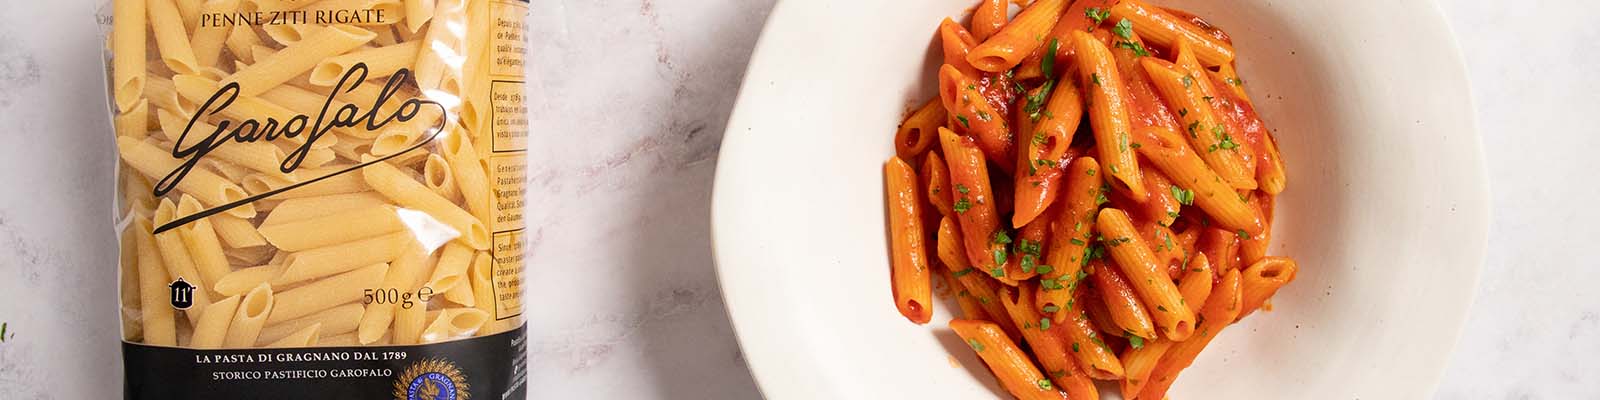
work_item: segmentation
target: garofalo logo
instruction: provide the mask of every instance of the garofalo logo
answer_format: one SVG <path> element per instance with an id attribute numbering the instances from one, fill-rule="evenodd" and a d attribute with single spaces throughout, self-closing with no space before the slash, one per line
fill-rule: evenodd
<path id="1" fill-rule="evenodd" d="M 358 63 L 349 70 L 330 91 L 317 115 L 296 115 L 283 122 L 272 118 L 237 121 L 225 119 L 218 121 L 213 132 L 191 132 L 198 122 L 221 114 L 239 98 L 240 86 L 235 82 L 222 87 L 198 108 L 174 144 L 171 153 L 172 158 L 184 160 L 182 164 L 162 178 L 153 188 L 153 196 L 160 197 L 171 191 L 213 150 L 235 143 L 248 143 L 286 138 L 305 138 L 294 150 L 287 154 L 278 169 L 287 174 L 298 169 L 318 140 L 337 128 L 352 128 L 376 131 L 391 123 L 409 121 L 417 117 L 425 107 L 437 107 L 441 117 L 431 134 L 411 147 L 380 158 L 358 164 L 327 175 L 306 180 L 176 219 L 156 228 L 154 232 L 159 233 L 196 220 L 334 176 L 350 172 L 415 150 L 428 143 L 441 132 L 444 125 L 446 108 L 437 102 L 419 98 L 406 99 L 385 116 L 378 111 L 391 101 L 411 75 L 410 69 L 401 69 L 389 77 L 380 93 L 366 109 L 356 104 L 345 104 L 333 110 L 334 99 L 340 94 L 352 92 L 365 84 L 369 68 L 363 63 Z M 190 141 L 191 134 L 206 134 L 204 138 Z"/>

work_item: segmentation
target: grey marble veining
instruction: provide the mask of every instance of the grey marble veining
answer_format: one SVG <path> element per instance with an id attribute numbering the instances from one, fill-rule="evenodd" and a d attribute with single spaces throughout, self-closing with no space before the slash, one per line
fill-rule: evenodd
<path id="1" fill-rule="evenodd" d="M 747 61 L 773 0 L 624 0 L 603 2 L 535 2 L 530 35 L 531 150 L 528 276 L 530 399 L 744 399 L 760 397 L 739 354 L 713 275 L 708 239 L 709 191 L 720 137 Z M 1600 54 L 1587 49 L 1600 41 L 1600 28 L 1591 23 L 1600 6 L 1569 0 L 1508 4 L 1493 0 L 1455 0 L 1440 3 L 1459 36 L 1472 81 L 1490 171 L 1494 212 L 1487 260 L 1474 308 L 1437 397 L 1441 399 L 1600 399 L 1600 265 L 1590 251 L 1600 212 L 1588 204 L 1600 196 L 1591 149 L 1600 147 L 1600 132 L 1590 120 L 1600 99 Z M 114 273 L 115 241 L 110 228 L 111 143 L 99 60 L 100 39 L 92 16 L 100 0 L 0 1 L 0 259 L 0 318 L 12 335 L 0 343 L 0 399 L 114 399 L 120 391 Z M 1415 340 L 1427 340 L 1444 332 L 1413 332 Z"/>

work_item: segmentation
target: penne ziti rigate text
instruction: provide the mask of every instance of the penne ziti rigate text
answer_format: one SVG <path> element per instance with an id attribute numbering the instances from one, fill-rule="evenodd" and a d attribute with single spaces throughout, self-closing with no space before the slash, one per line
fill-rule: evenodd
<path id="1" fill-rule="evenodd" d="M 1097 381 L 1113 381 L 1124 399 L 1162 400 L 1175 379 L 1223 329 L 1254 312 L 1270 310 L 1272 297 L 1295 279 L 1299 264 L 1291 258 L 1269 255 L 1275 198 L 1286 186 L 1285 168 L 1276 139 L 1257 113 L 1235 68 L 1236 55 L 1229 34 L 1196 15 L 1135 0 L 1041 0 L 1014 3 L 1021 9 L 1008 13 L 1009 1 L 976 1 L 967 25 L 948 18 L 934 28 L 943 63 L 928 86 L 939 94 L 917 102 L 892 137 L 896 153 L 884 163 L 892 290 L 898 311 L 916 325 L 931 320 L 930 280 L 937 274 L 961 292 L 959 317 L 947 323 L 975 351 L 1009 394 L 1022 399 L 1099 399 Z"/>
<path id="2" fill-rule="evenodd" d="M 111 0 L 106 10 L 108 88 L 117 152 L 117 226 L 121 236 L 120 284 L 127 399 L 255 398 L 264 392 L 296 398 L 506 398 L 524 393 L 523 243 L 527 137 L 524 72 L 527 0 Z"/>

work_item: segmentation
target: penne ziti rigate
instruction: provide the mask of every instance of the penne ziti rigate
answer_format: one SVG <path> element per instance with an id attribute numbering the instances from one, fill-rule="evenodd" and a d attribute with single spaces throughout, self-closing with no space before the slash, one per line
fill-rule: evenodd
<path id="1" fill-rule="evenodd" d="M 525 111 L 524 50 L 526 0 L 107 0 L 108 90 L 117 149 L 117 199 L 126 393 L 131 398 L 255 398 L 264 392 L 296 398 L 469 398 L 521 397 L 524 329 L 522 289 L 527 133 Z M 284 375 L 284 367 L 303 370 L 300 376 Z"/>
<path id="2" fill-rule="evenodd" d="M 1134 0 L 1097 0 L 1013 2 L 974 0 L 968 24 L 947 17 L 934 29 L 940 64 L 926 81 L 936 82 L 939 98 L 908 111 L 892 138 L 895 152 L 886 162 L 885 186 L 891 293 L 901 314 L 918 324 L 928 323 L 929 303 L 908 310 L 906 298 L 926 291 L 928 274 L 918 274 L 928 262 L 939 263 L 961 310 L 949 326 L 975 351 L 1008 393 L 1017 398 L 1099 398 L 1092 380 L 1114 381 L 1124 398 L 1158 400 L 1219 331 L 1256 311 L 1271 311 L 1271 299 L 1294 280 L 1299 266 L 1293 259 L 1269 254 L 1275 199 L 1287 182 L 1278 142 L 1257 113 L 1234 65 L 1236 54 L 1226 33 L 1195 15 Z"/>

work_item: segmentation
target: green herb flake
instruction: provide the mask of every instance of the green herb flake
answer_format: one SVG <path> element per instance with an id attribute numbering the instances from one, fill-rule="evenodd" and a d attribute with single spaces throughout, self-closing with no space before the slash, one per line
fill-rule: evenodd
<path id="1" fill-rule="evenodd" d="M 1085 14 L 1093 23 L 1090 27 L 1090 31 L 1092 31 L 1094 25 L 1098 25 L 1111 16 L 1111 14 L 1109 10 L 1096 7 L 1090 7 L 1085 10 Z"/>
<path id="2" fill-rule="evenodd" d="M 992 238 L 991 242 L 994 244 L 1007 244 L 1012 243 L 1012 240 L 1005 230 L 1001 229 L 1002 230 L 996 230 Z"/>
<path id="3" fill-rule="evenodd" d="M 967 342 L 975 351 L 979 352 L 983 352 L 985 348 L 983 344 L 979 342 L 975 339 L 968 339 Z"/>
<path id="4" fill-rule="evenodd" d="M 1168 312 L 1168 311 L 1164 306 L 1160 305 L 1158 305 L 1157 310 L 1161 312 Z"/>
<path id="5" fill-rule="evenodd" d="M 1042 308 L 1042 310 L 1047 313 L 1055 313 L 1059 311 L 1059 307 L 1052 305 L 1048 305 Z"/>
<path id="6" fill-rule="evenodd" d="M 1135 335 L 1128 335 L 1127 338 L 1131 347 L 1135 349 L 1141 349 L 1144 345 L 1144 340 L 1142 337 Z"/>
<path id="7" fill-rule="evenodd" d="M 1039 322 L 1039 330 L 1049 330 L 1051 326 L 1051 320 L 1048 318 L 1041 318 Z"/>
<path id="8" fill-rule="evenodd" d="M 962 124 L 964 128 L 970 129 L 970 125 L 969 121 L 966 117 L 961 115 L 957 115 L 956 117 L 958 121 Z"/>
<path id="9" fill-rule="evenodd" d="M 1241 229 L 1240 229 L 1236 231 L 1237 236 L 1242 240 L 1247 240 L 1251 237 L 1250 236 L 1245 230 Z"/>
<path id="10" fill-rule="evenodd" d="M 1113 27 L 1113 32 L 1119 37 L 1124 39 L 1131 40 L 1133 31 L 1132 28 L 1132 22 L 1124 18 L 1117 22 Z"/>
<path id="11" fill-rule="evenodd" d="M 953 205 L 953 210 L 959 213 L 964 213 L 968 211 L 971 207 L 971 202 L 966 198 L 961 198 Z"/>
<path id="12" fill-rule="evenodd" d="M 1005 273 L 1003 267 L 996 267 L 990 271 L 991 276 L 997 278 L 1001 278 L 1005 277 Z"/>
<path id="13" fill-rule="evenodd" d="M 977 116 L 980 121 L 986 121 L 984 122 L 992 121 L 993 117 L 988 113 L 984 111 L 977 111 Z"/>
<path id="14" fill-rule="evenodd" d="M 1102 81 L 1098 73 L 1092 72 L 1090 76 L 1091 83 L 1097 86 L 1098 86 L 1102 85 Z"/>
<path id="15" fill-rule="evenodd" d="M 1082 246 L 1087 244 L 1081 240 L 1077 238 L 1072 238 L 1068 240 L 1070 244 Z"/>
<path id="16" fill-rule="evenodd" d="M 1035 267 L 1035 272 L 1042 275 L 1044 274 L 1048 274 L 1054 271 L 1054 267 L 1050 265 L 1046 264 L 1040 264 Z"/>
<path id="17" fill-rule="evenodd" d="M 1076 353 L 1080 352 L 1080 346 L 1078 342 L 1074 342 L 1073 344 L 1072 342 L 1072 350 L 1075 354 Z"/>
<path id="18" fill-rule="evenodd" d="M 1184 189 L 1175 185 L 1170 188 L 1173 195 L 1181 205 L 1192 205 L 1194 201 L 1194 191 Z"/>
<path id="19" fill-rule="evenodd" d="M 1130 50 L 1134 52 L 1137 57 L 1145 57 L 1150 55 L 1146 48 L 1140 43 L 1129 41 L 1118 41 L 1115 45 L 1116 47 Z"/>
<path id="20" fill-rule="evenodd" d="M 1041 59 L 1040 64 L 1042 75 L 1048 79 L 1054 79 L 1054 65 L 1059 49 L 1059 39 L 1052 38 L 1046 49 L 1046 56 Z"/>
<path id="21" fill-rule="evenodd" d="M 959 183 L 955 185 L 958 192 L 962 194 L 967 194 L 971 191 L 968 187 L 963 184 Z"/>
<path id="22" fill-rule="evenodd" d="M 953 272 L 952 276 L 956 278 L 960 278 L 973 272 L 975 268 L 969 267 L 967 268 Z"/>
<path id="23" fill-rule="evenodd" d="M 1193 87 L 1192 86 L 1195 80 L 1194 76 L 1191 73 L 1182 77 L 1182 82 L 1185 88 Z"/>
<path id="24" fill-rule="evenodd" d="M 1087 176 L 1093 176 L 1096 174 L 1096 170 L 1094 169 L 1087 169 L 1085 172 Z"/>

